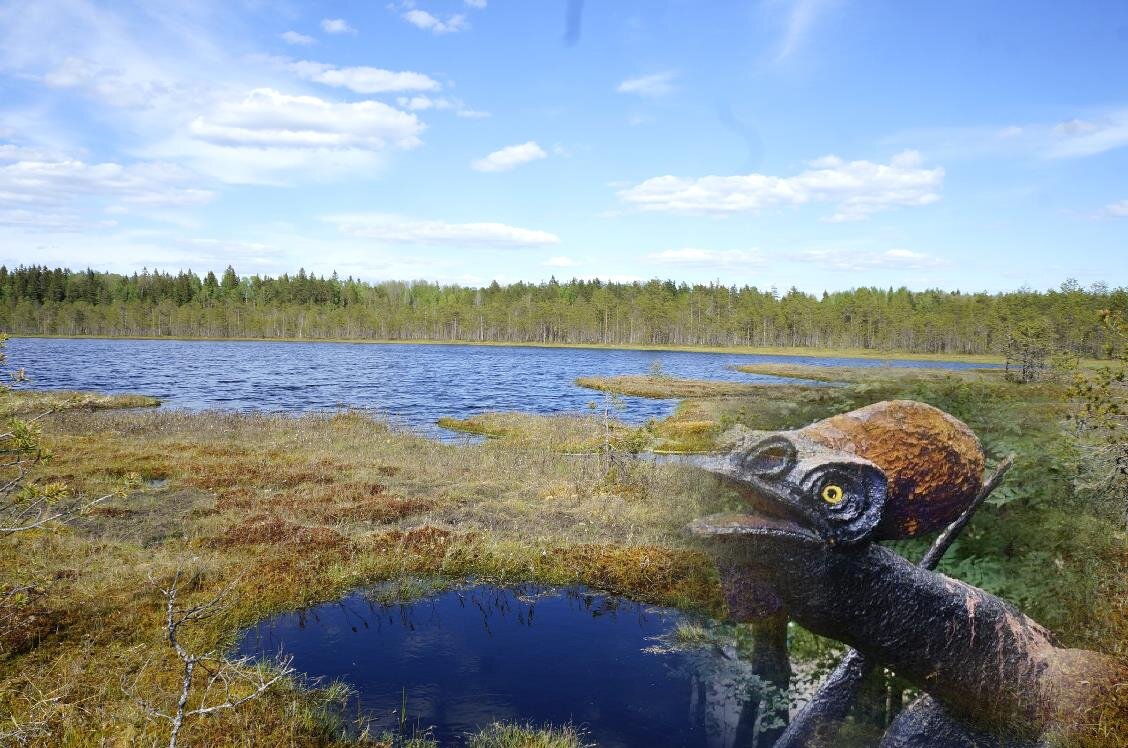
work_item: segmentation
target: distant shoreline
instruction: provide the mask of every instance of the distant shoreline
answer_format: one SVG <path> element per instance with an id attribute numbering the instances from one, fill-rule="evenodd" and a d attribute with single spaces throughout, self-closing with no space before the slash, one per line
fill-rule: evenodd
<path id="1" fill-rule="evenodd" d="M 333 343 L 401 345 L 438 345 L 457 346 L 616 350 L 711 353 L 741 355 L 776 355 L 815 358 L 847 358 L 869 360 L 947 361 L 974 364 L 1003 364 L 1004 357 L 996 355 L 947 353 L 937 354 L 857 349 L 805 348 L 796 347 L 704 346 L 691 346 L 644 344 L 558 343 L 431 340 L 404 340 L 312 338 L 257 338 L 235 337 L 45 335 L 9 334 L 9 338 L 96 340 L 159 340 L 200 342 Z"/>

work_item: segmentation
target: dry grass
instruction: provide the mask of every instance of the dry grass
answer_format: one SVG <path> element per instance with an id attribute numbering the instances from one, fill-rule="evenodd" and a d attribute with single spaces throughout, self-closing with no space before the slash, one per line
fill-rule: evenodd
<path id="1" fill-rule="evenodd" d="M 456 431 L 484 436 L 502 441 L 510 445 L 543 448 L 562 453 L 595 453 L 609 444 L 615 448 L 624 448 L 637 430 L 613 419 L 605 419 L 596 415 L 559 415 L 548 417 L 541 415 L 519 412 L 489 412 L 475 415 L 465 419 L 441 418 L 436 422 L 439 426 Z"/>
<path id="2" fill-rule="evenodd" d="M 683 379 L 664 376 L 622 375 L 603 377 L 581 377 L 574 382 L 581 387 L 623 395 L 658 399 L 717 398 L 755 395 L 761 393 L 767 385 L 724 381 Z"/>
<path id="3" fill-rule="evenodd" d="M 153 397 L 133 394 L 113 395 L 85 392 L 77 392 L 57 390 L 9 390 L 0 392 L 0 418 L 35 415 L 50 411 L 81 409 L 92 410 L 103 410 L 154 407 L 159 405 L 160 401 Z"/>
<path id="4" fill-rule="evenodd" d="M 650 601 L 719 613 L 723 606 L 712 561 L 681 538 L 680 530 L 692 517 L 721 507 L 708 482 L 684 468 L 633 463 L 609 475 L 598 456 L 569 456 L 534 446 L 497 441 L 468 446 L 443 444 L 390 429 L 385 423 L 355 413 L 301 418 L 175 411 L 94 412 L 75 410 L 53 415 L 42 423 L 55 458 L 37 472 L 37 481 L 66 480 L 75 491 L 92 494 L 118 484 L 121 475 L 138 471 L 149 483 L 124 499 L 116 499 L 56 530 L 8 538 L 0 548 L 0 575 L 31 581 L 45 593 L 0 610 L 8 625 L 0 649 L 0 711 L 22 721 L 42 721 L 45 732 L 31 744 L 152 744 L 168 727 L 150 721 L 119 685 L 148 662 L 147 688 L 171 696 L 177 685 L 161 639 L 161 599 L 147 581 L 185 565 L 196 574 L 186 605 L 234 582 L 230 609 L 191 632 L 199 647 L 225 646 L 241 628 L 271 614 L 338 597 L 359 584 L 416 577 L 585 585 Z M 188 724 L 183 736 L 188 745 L 331 744 L 339 732 L 323 696 L 289 683 L 239 710 Z M 573 426 L 557 425 L 537 433 L 560 433 L 574 439 Z"/>

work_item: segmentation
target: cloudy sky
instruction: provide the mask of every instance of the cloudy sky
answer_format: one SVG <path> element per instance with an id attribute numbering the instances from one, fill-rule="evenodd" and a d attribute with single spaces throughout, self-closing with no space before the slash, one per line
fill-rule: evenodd
<path id="1" fill-rule="evenodd" d="M 932 2 L 809 0 L 704 3 L 693 0 L 411 0 L 301 3 L 248 0 L 125 3 L 76 0 L 0 1 L 0 262 L 117 270 L 235 267 L 240 274 L 335 270 L 369 280 L 418 278 L 473 284 L 566 277 L 663 278 L 827 290 L 874 284 L 993 290 L 1056 286 L 1066 278 L 1128 285 L 1128 4 L 1121 2 Z"/>

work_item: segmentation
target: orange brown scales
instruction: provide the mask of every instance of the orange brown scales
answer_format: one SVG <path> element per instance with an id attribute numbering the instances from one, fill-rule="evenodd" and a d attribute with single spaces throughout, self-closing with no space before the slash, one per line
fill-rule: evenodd
<path id="1" fill-rule="evenodd" d="M 832 450 L 849 453 L 870 461 L 882 470 L 888 478 L 888 500 L 874 539 L 896 539 L 909 538 L 941 529 L 951 522 L 971 503 L 981 486 L 985 459 L 979 440 L 965 424 L 937 408 L 915 401 L 896 400 L 881 402 L 816 422 L 798 431 L 799 436 Z"/>

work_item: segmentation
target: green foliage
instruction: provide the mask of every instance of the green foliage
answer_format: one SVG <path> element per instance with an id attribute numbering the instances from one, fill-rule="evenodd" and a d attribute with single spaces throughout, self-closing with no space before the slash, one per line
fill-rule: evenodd
<path id="1" fill-rule="evenodd" d="M 567 282 L 492 284 L 482 288 L 394 281 L 371 284 L 354 279 L 326 278 L 306 274 L 240 278 L 230 266 L 217 284 L 213 274 L 141 272 L 130 275 L 34 267 L 0 268 L 0 328 L 21 334 L 411 340 L 579 344 L 841 348 L 943 354 L 1000 354 L 1010 343 L 1031 353 L 1042 343 L 1077 355 L 1098 356 L 1106 337 L 1094 320 L 1097 309 L 1128 310 L 1128 289 L 1096 286 L 1084 291 L 1073 282 L 1043 293 L 1026 290 L 992 295 L 957 291 L 860 288 L 816 296 L 793 289 L 782 295 L 772 289 L 663 281 L 624 283 L 574 279 Z"/>
<path id="2" fill-rule="evenodd" d="M 1076 374 L 1071 393 L 1080 405 L 1071 418 L 1078 448 L 1083 456 L 1077 483 L 1078 490 L 1109 514 L 1118 514 L 1121 521 L 1128 526 L 1128 322 L 1120 311 L 1102 310 L 1100 320 L 1109 341 L 1104 352 L 1114 363 L 1089 374 L 1080 371 Z"/>

